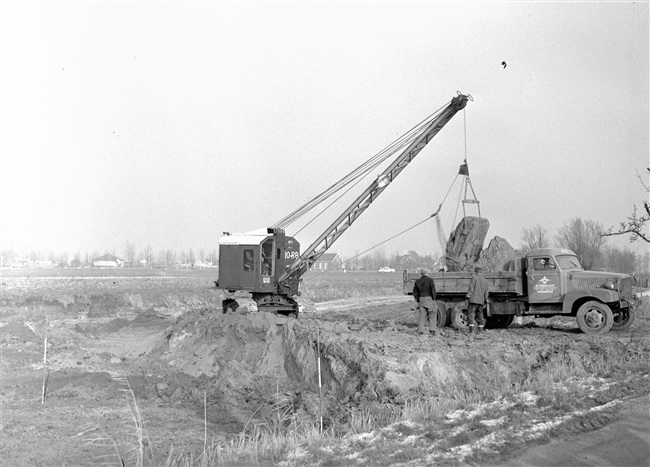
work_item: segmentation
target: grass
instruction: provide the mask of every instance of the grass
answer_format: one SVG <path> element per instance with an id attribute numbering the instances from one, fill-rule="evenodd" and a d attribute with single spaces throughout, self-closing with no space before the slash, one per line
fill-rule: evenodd
<path id="1" fill-rule="evenodd" d="M 445 387 L 444 393 L 436 397 L 413 397 L 399 404 L 347 407 L 343 416 L 331 416 L 325 430 L 321 433 L 319 420 L 305 416 L 290 397 L 278 394 L 272 408 L 265 416 L 251 419 L 243 431 L 225 441 L 204 441 L 202 451 L 189 453 L 172 445 L 163 464 L 167 466 L 266 465 L 287 461 L 298 464 L 347 465 L 337 451 L 358 452 L 371 450 L 378 466 L 387 459 L 404 462 L 423 455 L 421 451 L 392 445 L 405 437 L 417 436 L 444 451 L 476 443 L 492 431 L 481 420 L 499 419 L 504 413 L 500 403 L 509 401 L 507 422 L 515 426 L 537 417 L 551 419 L 575 412 L 585 411 L 625 394 L 643 394 L 643 389 L 633 383 L 637 374 L 648 374 L 648 356 L 650 352 L 650 299 L 646 297 L 639 306 L 636 323 L 623 339 L 608 339 L 604 336 L 587 337 L 583 352 L 561 341 L 550 343 L 547 355 L 526 375 L 517 381 L 495 371 L 473 375 L 472 379 Z M 88 442 L 105 450 L 107 456 L 96 461 L 116 460 L 120 465 L 158 465 L 146 429 L 144 419 L 128 381 L 124 378 L 125 405 L 128 409 L 125 421 L 132 436 L 123 443 L 98 424 L 87 428 L 79 434 Z M 401 275 L 354 271 L 349 272 L 333 271 L 323 274 L 311 271 L 305 277 L 303 296 L 315 302 L 357 297 L 401 294 Z M 60 301 L 64 309 L 70 305 L 66 283 L 52 290 L 50 282 L 43 285 L 47 298 Z M 104 279 L 92 282 L 94 293 L 108 296 L 107 308 L 114 309 L 113 282 Z M 160 304 L 160 295 L 149 297 L 139 288 L 149 280 L 139 278 L 133 292 L 147 301 L 142 307 Z M 578 423 L 598 425 L 590 414 L 578 414 Z M 534 407 L 522 401 L 519 396 L 526 393 L 534 395 Z M 608 380 L 625 381 L 612 389 L 605 388 Z M 575 425 L 559 424 L 554 430 L 578 429 Z M 378 446 L 371 441 L 380 437 L 387 446 Z M 458 419 L 447 418 L 456 411 L 461 411 Z M 197 283 L 191 279 L 186 286 L 194 289 Z M 467 457 L 479 465 L 482 458 Z M 208 274 L 204 271 L 195 277 L 207 278 Z M 31 281 L 29 287 L 39 286 L 39 281 Z M 630 373 L 629 381 L 621 376 Z M 506 454 L 497 452 L 496 459 Z M 606 421 L 609 414 L 600 416 Z"/>
<path id="2" fill-rule="evenodd" d="M 333 416 L 321 434 L 319 420 L 300 411 L 291 397 L 276 392 L 274 404 L 264 417 L 251 419 L 242 432 L 225 441 L 205 441 L 203 452 L 186 452 L 172 446 L 163 464 L 168 467 L 269 465 L 283 462 L 292 465 L 348 465 L 357 461 L 373 465 L 386 465 L 423 458 L 437 452 L 437 459 L 448 464 L 467 462 L 480 464 L 485 462 L 498 463 L 522 449 L 564 433 L 597 429 L 615 419 L 615 408 L 594 411 L 625 395 L 631 397 L 647 394 L 647 389 L 638 376 L 650 373 L 647 357 L 650 352 L 650 339 L 647 332 L 650 306 L 646 298 L 639 309 L 637 328 L 623 339 L 586 338 L 583 348 L 570 345 L 565 341 L 553 342 L 536 368 L 518 381 L 494 372 L 480 376 L 483 385 L 468 379 L 446 387 L 444 393 L 436 397 L 415 397 L 398 404 L 376 404 L 347 408 L 343 416 Z M 156 465 L 143 422 L 132 391 L 125 387 L 136 442 L 130 460 L 137 466 Z M 116 442 L 100 429 L 96 429 L 94 441 L 113 448 L 121 461 L 123 457 Z M 405 442 L 410 438 L 420 440 L 414 445 Z"/>
<path id="3" fill-rule="evenodd" d="M 140 467 L 147 465 L 156 465 L 152 444 L 141 412 L 135 396 L 127 377 L 113 372 L 112 379 L 121 385 L 121 390 L 125 396 L 125 405 L 128 415 L 124 420 L 125 424 L 131 425 L 127 431 L 133 435 L 127 443 L 119 443 L 117 439 L 109 433 L 107 429 L 98 423 L 87 426 L 77 435 L 89 446 L 97 447 L 108 453 L 98 456 L 94 463 L 111 465 L 110 459 L 116 460 L 118 465 L 133 465 Z"/>

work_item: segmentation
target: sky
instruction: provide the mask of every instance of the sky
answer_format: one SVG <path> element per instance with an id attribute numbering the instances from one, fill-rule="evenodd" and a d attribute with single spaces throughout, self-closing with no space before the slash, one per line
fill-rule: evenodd
<path id="1" fill-rule="evenodd" d="M 490 220 L 488 239 L 500 235 L 518 248 L 523 229 L 542 224 L 552 237 L 570 218 L 592 219 L 608 227 L 617 225 L 648 197 L 639 177 L 648 185 L 649 147 L 649 6 L 647 2 L 450 2 L 1 2 L 0 7 L 0 238 L 3 248 L 18 251 L 123 252 L 126 242 L 158 249 L 215 249 L 223 231 L 244 232 L 268 227 L 328 187 L 445 104 L 459 91 L 473 98 L 330 249 L 347 257 L 371 248 L 425 220 L 444 202 L 439 219 L 447 236 L 462 218 L 461 181 L 456 179 L 459 166 L 466 158 L 482 215 Z M 423 254 L 441 253 L 433 219 L 378 247 L 388 256 L 411 249 Z M 329 225 L 313 223 L 297 236 L 304 249 Z M 608 243 L 642 253 L 648 244 L 629 244 L 629 237 L 615 237 Z M 475 205 L 467 205 L 466 215 L 478 215 Z"/>

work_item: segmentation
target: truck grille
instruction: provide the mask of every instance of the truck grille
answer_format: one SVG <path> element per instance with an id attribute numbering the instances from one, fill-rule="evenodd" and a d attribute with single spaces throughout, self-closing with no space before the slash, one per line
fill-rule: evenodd
<path id="1" fill-rule="evenodd" d="M 597 288 L 602 285 L 603 281 L 602 279 L 575 279 L 571 281 L 573 286 L 574 290 L 587 290 Z"/>
<path id="2" fill-rule="evenodd" d="M 620 280 L 618 284 L 619 292 L 620 297 L 628 301 L 634 301 L 635 297 L 635 290 L 636 280 L 632 277 L 628 277 Z"/>

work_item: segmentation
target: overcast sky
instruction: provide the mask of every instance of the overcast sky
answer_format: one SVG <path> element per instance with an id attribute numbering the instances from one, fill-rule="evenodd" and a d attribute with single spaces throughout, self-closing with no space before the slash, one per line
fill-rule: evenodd
<path id="1" fill-rule="evenodd" d="M 215 249 L 222 231 L 243 232 L 267 227 L 328 187 L 462 91 L 474 97 L 331 249 L 348 256 L 373 246 L 423 220 L 438 208 L 467 156 L 482 215 L 491 221 L 488 239 L 498 235 L 519 247 L 522 228 L 542 224 L 553 234 L 570 218 L 579 217 L 614 226 L 648 198 L 637 176 L 649 166 L 648 2 L 594 3 L 358 3 L 338 2 L 302 3 L 2 2 L 0 12 L 0 93 L 1 221 L 2 249 L 123 253 L 127 240 L 140 248 Z M 387 255 L 410 248 L 424 254 L 440 252 L 433 220 L 382 246 Z M 453 229 L 461 186 L 458 182 L 442 208 L 442 223 L 447 236 Z M 297 236 L 306 248 L 326 224 Z M 625 248 L 627 237 L 610 242 Z"/>

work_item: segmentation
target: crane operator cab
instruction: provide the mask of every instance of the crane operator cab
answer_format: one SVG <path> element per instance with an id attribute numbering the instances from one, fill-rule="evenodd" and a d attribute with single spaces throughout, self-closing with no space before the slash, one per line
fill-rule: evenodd
<path id="1" fill-rule="evenodd" d="M 217 288 L 222 289 L 232 294 L 236 291 L 245 291 L 253 294 L 253 298 L 257 301 L 257 297 L 277 293 L 277 280 L 300 255 L 300 243 L 292 237 L 286 236 L 284 230 L 280 229 L 269 228 L 267 229 L 235 234 L 225 232 L 219 243 L 219 278 L 216 282 Z M 234 310 L 237 306 L 235 300 L 227 298 L 224 302 L 224 312 L 229 307 Z"/>

